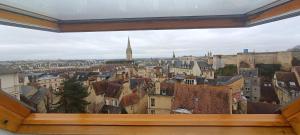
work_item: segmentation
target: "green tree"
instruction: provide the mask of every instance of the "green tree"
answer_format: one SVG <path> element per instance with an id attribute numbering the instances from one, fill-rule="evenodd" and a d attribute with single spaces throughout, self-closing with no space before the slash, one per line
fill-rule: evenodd
<path id="1" fill-rule="evenodd" d="M 78 81 L 75 81 L 77 80 L 73 78 L 64 82 L 64 86 L 62 90 L 61 91 L 56 93 L 56 95 L 61 97 L 59 101 L 55 104 L 56 106 L 55 110 L 57 111 L 55 112 L 74 113 L 84 113 L 87 105 L 90 104 L 84 99 L 90 94 L 86 91 L 88 90 Z"/>
<path id="2" fill-rule="evenodd" d="M 273 79 L 274 74 L 276 71 L 280 71 L 281 65 L 279 64 L 256 64 L 256 68 L 258 68 L 259 74 L 261 76 L 263 76 L 271 79 L 272 77 Z"/>
<path id="3" fill-rule="evenodd" d="M 233 76 L 237 74 L 237 66 L 235 65 L 227 65 L 223 68 L 220 68 L 217 70 L 215 75 L 220 76 Z"/>

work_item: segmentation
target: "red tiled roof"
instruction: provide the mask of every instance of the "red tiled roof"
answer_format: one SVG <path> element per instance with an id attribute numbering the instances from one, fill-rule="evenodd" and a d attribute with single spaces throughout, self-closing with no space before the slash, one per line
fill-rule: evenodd
<path id="1" fill-rule="evenodd" d="M 172 110 L 174 110 L 178 108 L 184 108 L 182 109 L 192 110 L 192 113 L 197 114 L 228 114 L 230 113 L 229 94 L 229 88 L 224 86 L 210 86 L 194 85 L 176 84 L 175 87 L 174 100 L 172 103 Z"/>
<path id="2" fill-rule="evenodd" d="M 175 87 L 175 83 L 162 82 L 161 84 L 160 82 L 160 89 L 162 90 L 166 90 L 168 96 L 173 96 Z"/>
<path id="3" fill-rule="evenodd" d="M 109 81 L 111 82 L 105 81 L 99 81 L 101 82 L 97 82 L 93 83 L 93 87 L 95 91 L 96 95 L 105 94 L 106 97 L 117 97 L 121 94 L 120 93 L 122 86 L 122 81 Z"/>
<path id="4" fill-rule="evenodd" d="M 125 96 L 123 96 L 121 102 L 120 101 L 121 106 L 125 107 L 131 105 L 137 104 L 138 103 L 140 99 L 136 92 L 129 94 Z"/>

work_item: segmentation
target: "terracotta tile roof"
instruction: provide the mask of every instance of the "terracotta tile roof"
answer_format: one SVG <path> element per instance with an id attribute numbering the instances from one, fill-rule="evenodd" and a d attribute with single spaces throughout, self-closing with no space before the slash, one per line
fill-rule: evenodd
<path id="1" fill-rule="evenodd" d="M 116 98 L 120 96 L 122 85 L 122 81 L 109 81 L 111 82 L 105 81 L 99 81 L 101 82 L 96 82 L 91 85 L 93 85 L 93 89 L 95 90 L 96 95 L 105 94 L 106 97 L 111 97 Z"/>
<path id="2" fill-rule="evenodd" d="M 279 111 L 280 105 L 267 103 L 257 102 L 253 103 L 255 102 L 247 102 L 247 114 L 271 114 L 278 113 Z"/>
<path id="3" fill-rule="evenodd" d="M 160 90 L 163 91 L 161 90 L 166 90 L 166 95 L 169 96 L 173 96 L 174 95 L 175 87 L 175 83 L 162 82 L 161 84 L 160 82 Z"/>
<path id="4" fill-rule="evenodd" d="M 193 115 L 194 114 L 229 114 L 230 112 L 229 97 L 229 88 L 225 86 L 219 86 L 197 85 L 193 85 L 175 84 L 175 87 L 174 100 L 172 103 L 172 110 L 176 110 L 177 108 L 181 108 L 189 110 L 192 110 Z"/>
<path id="5" fill-rule="evenodd" d="M 135 92 L 133 93 L 132 93 L 122 97 L 122 100 L 120 102 L 121 106 L 125 107 L 136 104 L 138 103 L 140 99 L 136 92 Z"/>

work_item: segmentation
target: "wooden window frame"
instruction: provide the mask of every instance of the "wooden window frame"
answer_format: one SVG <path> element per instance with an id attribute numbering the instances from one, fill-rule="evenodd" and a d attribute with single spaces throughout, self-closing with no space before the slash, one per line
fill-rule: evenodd
<path id="1" fill-rule="evenodd" d="M 223 134 L 224 132 L 232 134 L 239 134 L 242 132 L 246 134 L 264 134 L 266 131 L 271 134 L 277 134 L 281 133 L 290 134 L 300 133 L 299 127 L 300 111 L 300 98 L 282 110 L 282 114 L 193 114 L 189 115 L 183 114 L 121 114 L 74 114 L 42 113 L 32 113 L 28 107 L 2 91 L 0 91 L 0 119 L 1 121 L 0 128 L 16 133 L 33 134 L 93 134 L 97 133 L 110 134 L 138 134 L 147 132 L 149 134 L 192 134 L 197 132 L 201 132 L 205 134 Z"/>
<path id="2" fill-rule="evenodd" d="M 249 27 L 279 20 L 296 16 L 300 14 L 299 10 L 300 8 L 300 0 L 279 0 L 277 4 L 275 2 L 247 13 L 246 14 L 226 15 L 199 16 L 185 17 L 178 16 L 176 17 L 166 17 L 142 18 L 124 19 L 92 20 L 59 20 L 37 14 L 31 12 L 19 11 L 21 9 L 15 9 L 12 7 L 6 7 L 0 10 L 0 24 L 43 30 L 55 32 L 77 32 L 100 31 L 111 31 L 134 30 L 148 30 L 171 29 L 178 29 L 221 28 Z"/>

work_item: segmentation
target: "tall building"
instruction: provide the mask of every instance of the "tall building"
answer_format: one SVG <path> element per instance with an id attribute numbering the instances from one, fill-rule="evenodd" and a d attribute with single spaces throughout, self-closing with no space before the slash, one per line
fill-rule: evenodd
<path id="1" fill-rule="evenodd" d="M 130 61 L 132 61 L 132 51 L 130 43 L 130 40 L 128 36 L 128 43 L 126 51 L 127 60 Z"/>

